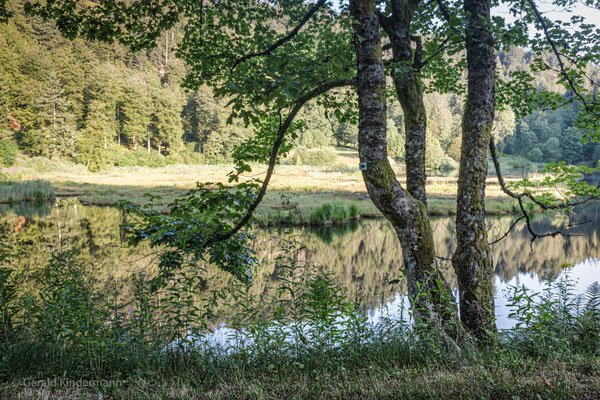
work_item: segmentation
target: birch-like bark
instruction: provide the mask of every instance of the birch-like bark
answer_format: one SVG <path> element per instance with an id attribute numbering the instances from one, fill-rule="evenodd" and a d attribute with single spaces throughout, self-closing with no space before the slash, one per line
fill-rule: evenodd
<path id="1" fill-rule="evenodd" d="M 460 314 L 463 325 L 477 337 L 484 340 L 489 337 L 489 333 L 495 331 L 494 312 L 493 268 L 485 221 L 485 181 L 487 174 L 487 151 L 492 132 L 495 106 L 495 61 L 494 38 L 487 24 L 490 20 L 490 0 L 465 0 L 464 9 L 468 17 L 466 33 L 466 43 L 468 74 L 468 90 L 465 110 L 462 123 L 462 142 L 458 186 L 456 225 L 457 247 L 452 259 L 453 265 L 457 275 L 460 294 Z"/>

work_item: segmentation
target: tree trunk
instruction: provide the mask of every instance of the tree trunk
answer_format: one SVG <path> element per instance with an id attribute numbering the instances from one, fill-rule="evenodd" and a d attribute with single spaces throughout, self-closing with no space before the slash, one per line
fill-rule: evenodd
<path id="1" fill-rule="evenodd" d="M 409 295 L 412 299 L 416 317 L 424 316 L 437 318 L 440 304 L 447 301 L 445 294 L 439 290 L 433 236 L 425 205 L 405 190 L 397 180 L 387 158 L 386 131 L 386 83 L 382 58 L 381 38 L 379 31 L 379 23 L 374 0 L 350 0 L 350 10 L 354 18 L 353 29 L 356 35 L 355 43 L 358 67 L 357 87 L 359 106 L 359 150 L 360 162 L 366 164 L 366 169 L 361 172 L 371 199 L 377 207 L 392 224 L 396 231 L 402 247 L 403 257 L 407 278 Z"/>
<path id="2" fill-rule="evenodd" d="M 52 136 L 53 134 L 52 142 L 53 152 L 53 156 L 56 156 L 58 144 L 57 132 L 56 125 L 56 118 L 57 114 L 56 109 L 56 105 L 54 102 L 53 107 L 53 129 Z"/>
<path id="3" fill-rule="evenodd" d="M 493 268 L 485 221 L 485 181 L 487 174 L 487 151 L 491 137 L 495 105 L 495 57 L 493 36 L 487 24 L 490 20 L 490 0 L 465 0 L 464 9 L 469 16 L 466 34 L 466 43 L 468 74 L 468 90 L 465 110 L 462 123 L 462 136 L 461 157 L 459 173 L 456 224 L 457 248 L 452 259 L 453 265 L 457 275 L 460 294 L 460 312 L 463 325 L 477 337 L 484 340 L 489 338 L 489 333 L 495 331 L 494 308 Z"/>
<path id="4" fill-rule="evenodd" d="M 421 88 L 417 76 L 421 66 L 421 54 L 422 50 L 420 38 L 412 38 L 418 43 L 414 56 L 411 44 L 410 24 L 419 0 L 393 0 L 392 5 L 392 16 L 388 18 L 382 18 L 383 26 L 390 39 L 394 64 L 392 75 L 398 98 L 404 114 L 405 136 L 406 183 L 408 192 L 416 199 L 427 205 L 426 190 L 425 154 L 426 144 L 426 112 Z"/>
<path id="5" fill-rule="evenodd" d="M 165 67 L 168 63 L 169 59 L 169 33 L 167 30 L 166 34 L 165 47 Z"/>

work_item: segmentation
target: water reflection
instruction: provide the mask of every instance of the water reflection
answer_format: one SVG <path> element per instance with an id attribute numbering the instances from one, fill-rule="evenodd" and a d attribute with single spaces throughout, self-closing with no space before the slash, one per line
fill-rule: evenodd
<path id="1" fill-rule="evenodd" d="M 317 230 L 304 228 L 263 230 L 255 230 L 256 239 L 254 245 L 262 265 L 256 273 L 251 293 L 258 299 L 263 299 L 277 274 L 276 261 L 283 253 L 279 239 L 297 241 L 304 246 L 293 255 L 299 265 L 313 265 L 332 274 L 349 299 L 374 318 L 379 318 L 385 311 L 396 315 L 405 303 L 406 284 L 402 281 L 392 285 L 390 281 L 400 278 L 402 265 L 401 249 L 394 232 L 385 220 L 365 220 L 344 226 Z M 150 250 L 145 244 L 135 249 L 127 247 L 119 227 L 125 218 L 119 211 L 111 208 L 80 206 L 75 199 L 62 199 L 57 204 L 40 207 L 2 209 L 4 223 L 14 228 L 19 216 L 27 216 L 27 221 L 14 236 L 14 250 L 19 255 L 16 267 L 25 280 L 47 261 L 53 248 L 66 245 L 79 247 L 89 273 L 95 278 L 101 290 L 121 301 L 126 301 L 132 297 L 135 279 L 149 277 L 156 273 L 155 265 L 150 262 Z M 531 243 L 529 234 L 524 224 L 517 224 L 507 237 L 491 247 L 496 270 L 497 308 L 499 326 L 508 326 L 503 290 L 509 285 L 520 282 L 536 290 L 540 288 L 542 278 L 559 273 L 561 263 L 567 262 L 577 263 L 576 271 L 583 287 L 600 278 L 600 241 L 599 204 L 593 204 L 570 215 L 536 216 L 533 224 L 536 231 L 543 232 L 566 223 L 568 217 L 574 222 L 590 222 L 576 227 L 572 233 L 580 236 L 545 238 Z M 455 248 L 452 218 L 433 218 L 436 249 L 441 256 L 449 256 Z M 205 290 L 217 290 L 230 284 L 230 276 L 209 267 L 200 286 Z M 490 240 L 503 235 L 513 223 L 515 216 L 489 217 Z M 456 281 L 451 268 L 446 264 L 447 279 L 455 286 Z"/>

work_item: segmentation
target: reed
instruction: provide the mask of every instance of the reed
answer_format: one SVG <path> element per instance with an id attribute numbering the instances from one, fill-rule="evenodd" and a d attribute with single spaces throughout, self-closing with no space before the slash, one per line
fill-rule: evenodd
<path id="1" fill-rule="evenodd" d="M 25 201 L 43 201 L 52 200 L 56 197 L 51 183 L 47 181 L 37 180 L 32 180 L 30 181 L 14 181 L 0 182 L 0 203 L 15 203 Z"/>

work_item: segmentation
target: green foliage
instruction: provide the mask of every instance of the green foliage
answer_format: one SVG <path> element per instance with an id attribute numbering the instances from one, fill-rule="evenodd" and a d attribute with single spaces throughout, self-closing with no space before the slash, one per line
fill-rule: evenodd
<path id="1" fill-rule="evenodd" d="M 55 72 L 51 72 L 46 82 L 46 85 L 37 101 L 37 115 L 39 115 L 39 128 L 38 133 L 44 140 L 38 141 L 31 137 L 29 145 L 34 155 L 43 155 L 51 157 L 65 157 L 72 156 L 74 152 L 75 138 L 74 115 L 70 113 L 71 104 L 66 95 L 65 90 L 58 76 Z"/>
<path id="2" fill-rule="evenodd" d="M 162 381 L 168 377 L 192 380 L 204 388 L 212 387 L 214 376 L 227 376 L 236 372 L 235 382 L 256 374 L 269 376 L 275 371 L 284 376 L 303 370 L 313 382 L 326 373 L 329 386 L 334 372 L 346 383 L 349 371 L 357 369 L 388 375 L 408 368 L 422 374 L 425 368 L 467 368 L 487 373 L 503 367 L 502 377 L 520 365 L 525 369 L 540 368 L 544 361 L 573 364 L 580 380 L 585 368 L 591 368 L 592 380 L 597 370 L 600 300 L 600 286 L 595 282 L 581 298 L 572 294 L 572 282 L 566 277 L 548 283 L 544 293 L 536 295 L 516 287 L 511 299 L 518 325 L 514 330 L 498 336 L 496 344 L 477 348 L 467 340 L 458 342 L 461 350 L 457 351 L 434 326 L 415 326 L 408 321 L 405 309 L 398 320 L 384 314 L 374 325 L 347 299 L 338 283 L 318 268 L 298 261 L 297 254 L 304 250 L 293 242 L 283 242 L 283 254 L 277 259 L 275 288 L 266 295 L 254 292 L 246 285 L 234 282 L 224 291 L 210 291 L 198 300 L 197 288 L 204 280 L 194 269 L 181 269 L 164 287 L 156 288 L 142 277 L 136 278 L 134 299 L 126 304 L 118 304 L 98 292 L 76 250 L 55 251 L 49 262 L 35 274 L 35 292 L 23 293 L 16 289 L 23 282 L 9 266 L 9 258 L 0 259 L 1 342 L 0 376 L 7 380 L 61 376 L 70 379 L 121 379 L 131 377 Z M 219 347 L 207 327 L 214 318 L 216 304 L 224 305 L 226 326 L 220 333 L 228 337 L 227 346 Z M 9 257 L 4 241 L 4 257 Z M 464 387 L 454 389 L 464 394 Z"/>
<path id="3" fill-rule="evenodd" d="M 294 165 L 321 166 L 334 166 L 337 157 L 335 151 L 329 148 L 310 149 L 302 147 L 297 147 L 284 162 L 287 164 Z"/>
<path id="4" fill-rule="evenodd" d="M 334 137 L 338 146 L 345 146 L 353 148 L 357 148 L 358 142 L 358 127 L 355 125 L 348 122 L 343 122 L 338 125 L 334 134 Z"/>
<path id="5" fill-rule="evenodd" d="M 14 164 L 18 148 L 16 143 L 13 140 L 0 140 L 0 166 L 6 166 L 4 167 L 10 166 Z"/>
<path id="6" fill-rule="evenodd" d="M 527 153 L 527 158 L 530 160 L 537 162 L 542 161 L 544 154 L 541 149 L 537 148 L 534 148 L 534 149 Z"/>
<path id="7" fill-rule="evenodd" d="M 226 163 L 243 158 L 264 161 L 265 147 L 272 143 L 274 128 L 255 130 L 256 120 L 280 116 L 256 111 L 258 104 L 250 91 L 256 89 L 267 102 L 279 101 L 289 105 L 296 94 L 304 92 L 321 73 L 330 74 L 335 68 L 318 64 L 322 54 L 335 48 L 337 65 L 354 65 L 339 54 L 339 48 L 352 47 L 344 33 L 330 33 L 320 30 L 318 24 L 331 20 L 320 14 L 313 27 L 298 38 L 311 56 L 303 60 L 292 58 L 281 48 L 269 62 L 277 74 L 273 84 L 266 85 L 245 79 L 255 70 L 263 73 L 257 59 L 251 59 L 234 69 L 232 87 L 228 81 L 229 60 L 280 36 L 281 27 L 277 24 L 260 34 L 244 27 L 239 30 L 255 38 L 232 49 L 226 34 L 208 34 L 199 42 L 182 42 L 181 58 L 171 56 L 165 64 L 163 42 L 156 43 L 157 49 L 135 55 L 121 45 L 108 46 L 98 41 L 64 40 L 52 24 L 23 15 L 23 9 L 8 1 L 13 16 L 0 36 L 5 35 L 7 45 L 0 59 L 6 67 L 2 77 L 0 128 L 5 129 L 8 121 L 16 134 L 20 150 L 28 155 L 67 158 L 94 171 L 116 165 L 162 165 L 158 158 L 148 161 L 134 154 L 129 161 L 123 159 L 143 148 L 169 157 L 166 163 Z M 590 143 L 585 147 L 575 142 L 587 130 L 561 135 L 564 130 L 578 123 L 578 109 L 574 107 L 552 111 L 533 111 L 537 102 L 564 102 L 565 94 L 552 101 L 550 95 L 544 100 L 543 91 L 560 91 L 550 72 L 545 70 L 526 70 L 536 52 L 522 49 L 519 44 L 499 51 L 501 85 L 512 85 L 509 93 L 499 89 L 499 101 L 515 102 L 529 90 L 534 101 L 527 112 L 516 112 L 519 122 L 515 133 L 515 114 L 508 108 L 498 110 L 494 130 L 500 151 L 538 161 L 565 161 L 592 165 L 598 161 L 599 144 Z M 465 85 L 458 73 L 463 66 L 458 56 L 433 58 L 422 73 L 436 77 L 430 88 L 444 93 L 425 93 L 425 103 L 428 117 L 429 167 L 433 169 L 452 169 L 460 154 L 460 122 L 463 99 L 459 89 Z M 351 91 L 339 90 L 330 95 L 326 101 L 310 101 L 297 118 L 302 121 L 290 135 L 290 146 L 314 149 L 333 145 L 357 147 L 356 111 L 351 105 L 355 100 Z M 391 157 L 402 161 L 404 150 L 403 117 L 396 101 L 389 106 L 388 150 Z M 96 39 L 118 33 L 119 39 L 129 45 L 147 40 L 126 38 L 125 32 L 103 27 L 102 33 L 84 30 L 78 32 Z M 265 21 L 274 17 L 259 6 L 252 6 L 244 12 Z M 415 24 L 423 24 L 423 32 L 443 32 L 448 28 L 441 25 L 435 28 L 420 15 Z M 334 41 L 330 45 L 317 40 L 320 47 L 314 50 L 305 44 L 322 35 Z M 211 11 L 205 22 L 220 28 L 217 9 Z M 290 18 L 294 21 L 305 6 L 289 5 Z M 178 26 L 170 28 L 177 38 L 193 33 Z M 535 135 L 523 138 L 519 130 L 524 121 Z M 184 155 L 184 144 L 193 144 L 199 156 Z M 215 60 L 210 49 L 224 47 L 223 57 Z M 186 93 L 181 90 L 183 75 L 187 72 L 186 84 L 194 89 Z M 298 69 L 302 77 L 286 83 L 286 70 L 294 77 Z M 432 36 L 424 51 L 430 51 L 438 39 Z M 225 24 L 236 26 L 241 22 L 232 16 Z M 45 14 L 45 7 L 31 6 L 35 13 Z M 296 162 L 323 165 L 323 159 Z M 195 45 L 206 46 L 199 54 L 191 49 Z M 160 34 L 156 25 L 145 34 Z M 343 17 L 338 21 L 343 30 L 347 21 Z M 183 16 L 164 15 L 165 21 Z M 211 88 L 199 83 L 206 83 L 217 89 L 216 96 Z M 243 146 L 237 157 L 234 153 L 237 146 Z M 232 112 L 239 117 L 227 122 Z M 56 106 L 57 118 L 49 116 Z M 98 21 L 89 15 L 92 26 Z M 116 145 L 127 151 L 114 151 Z M 97 11 L 111 13 L 110 8 Z M 69 10 L 65 4 L 59 11 Z M 249 141 L 256 134 L 259 139 Z"/>
<path id="8" fill-rule="evenodd" d="M 19 163 L 18 169 L 11 171 L 10 175 L 11 179 L 23 178 L 29 178 L 37 176 L 40 174 L 51 173 L 57 171 L 64 171 L 64 173 L 80 174 L 84 174 L 88 173 L 88 169 L 85 166 L 73 163 L 68 161 L 56 159 L 50 159 L 43 157 L 34 157 Z"/>
<path id="9" fill-rule="evenodd" d="M 84 357 L 84 364 L 92 365 L 100 361 L 96 358 L 101 356 L 111 335 L 106 331 L 111 328 L 105 324 L 110 316 L 110 311 L 107 306 L 93 297 L 98 295 L 93 290 L 92 281 L 83 274 L 82 266 L 75 258 L 76 250 L 70 250 L 65 252 L 54 254 L 50 261 L 40 273 L 38 299 L 31 304 L 29 312 L 35 320 L 33 324 L 39 328 L 36 333 L 42 343 L 51 343 L 66 352 L 72 352 L 76 355 Z"/>
<path id="10" fill-rule="evenodd" d="M 252 268 L 257 262 L 253 251 L 248 246 L 253 237 L 250 233 L 239 231 L 224 239 L 216 240 L 223 235 L 227 235 L 244 215 L 250 204 L 255 200 L 256 183 L 241 183 L 233 189 L 220 183 L 213 186 L 199 184 L 184 197 L 176 199 L 169 205 L 169 214 L 165 216 L 154 211 L 153 201 L 160 201 L 160 197 L 148 195 L 149 202 L 142 207 L 123 202 L 119 208 L 132 216 L 132 221 L 124 224 L 123 228 L 129 236 L 129 244 L 135 246 L 142 241 L 149 241 L 150 247 L 156 248 L 159 254 L 159 265 L 160 275 L 154 284 L 158 286 L 162 285 L 184 266 L 198 266 L 200 260 L 206 261 L 231 274 L 241 281 L 249 284 L 252 280 Z"/>
<path id="11" fill-rule="evenodd" d="M 10 269 L 0 268 L 0 308 L 1 312 L 0 319 L 0 336 L 6 344 L 13 338 L 14 333 L 13 322 L 18 312 L 17 297 L 17 288 L 14 276 L 14 271 Z M 6 258 L 7 254 L 3 254 L 1 258 Z"/>
<path id="12" fill-rule="evenodd" d="M 324 225 L 334 223 L 338 223 L 346 221 L 349 219 L 357 218 L 363 212 L 354 204 L 349 205 L 339 202 L 334 203 L 325 203 L 311 213 L 309 217 L 309 223 L 317 225 Z"/>
<path id="13" fill-rule="evenodd" d="M 116 161 L 115 165 L 124 166 L 136 166 L 153 167 L 151 168 L 167 166 L 166 157 L 156 152 L 149 152 L 143 151 L 138 151 L 132 154 L 128 153 L 124 155 L 118 160 Z"/>
<path id="14" fill-rule="evenodd" d="M 425 161 L 426 167 L 436 170 L 447 171 L 452 170 L 457 168 L 458 166 L 457 162 L 445 154 L 438 140 L 434 137 L 428 137 L 426 145 L 426 152 Z"/>
<path id="15" fill-rule="evenodd" d="M 389 136 L 388 143 L 388 153 L 390 157 L 397 161 L 404 161 L 405 153 L 405 140 L 404 136 L 400 134 L 396 130 L 395 135 L 393 131 Z"/>
<path id="16" fill-rule="evenodd" d="M 516 286 L 512 288 L 509 305 L 512 310 L 509 316 L 517 321 L 513 331 L 515 340 L 511 343 L 521 350 L 538 357 L 545 357 L 551 354 L 562 354 L 566 356 L 580 352 L 584 354 L 596 355 L 600 353 L 600 325 L 597 317 L 600 311 L 599 305 L 600 295 L 598 282 L 594 282 L 587 290 L 585 295 L 574 295 L 573 290 L 574 282 L 566 271 L 559 279 L 547 281 L 543 293 L 535 293 L 525 288 Z"/>

